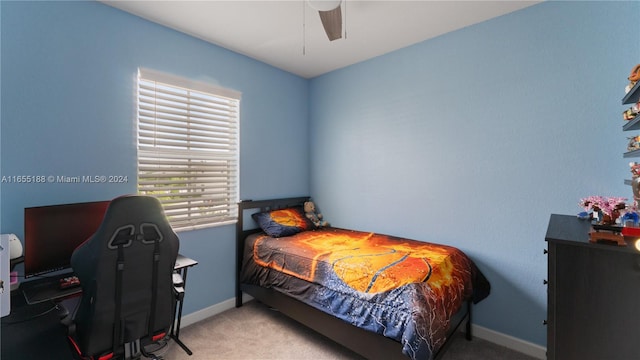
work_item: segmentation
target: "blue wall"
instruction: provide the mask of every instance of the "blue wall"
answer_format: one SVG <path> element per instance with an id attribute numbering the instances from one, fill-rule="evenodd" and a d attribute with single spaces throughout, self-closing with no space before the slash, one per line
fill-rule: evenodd
<path id="1" fill-rule="evenodd" d="M 136 191 L 135 82 L 138 67 L 145 67 L 241 91 L 241 198 L 266 198 L 274 196 L 297 196 L 309 193 L 308 104 L 308 81 L 251 59 L 155 24 L 97 2 L 13 2 L 1 1 L 1 78 L 1 176 L 32 175 L 74 176 L 91 175 L 126 175 L 130 181 L 123 184 L 1 184 L 0 211 L 0 232 L 23 235 L 23 207 L 107 199 Z M 233 225 L 209 229 L 180 233 L 182 254 L 198 259 L 200 264 L 189 273 L 189 290 L 185 305 L 186 314 L 234 297 L 235 251 Z"/>
<path id="2" fill-rule="evenodd" d="M 623 179 L 630 178 L 625 153 L 628 134 L 622 133 L 621 103 L 630 70 L 640 59 L 639 2 L 547 2 L 448 34 L 311 80 L 311 193 L 328 221 L 337 226 L 374 231 L 455 245 L 469 253 L 493 284 L 492 296 L 477 306 L 476 324 L 538 344 L 546 344 L 546 286 L 547 259 L 543 252 L 546 227 L 550 213 L 577 214 L 579 198 L 594 194 L 632 197 L 630 188 L 623 184 Z"/>

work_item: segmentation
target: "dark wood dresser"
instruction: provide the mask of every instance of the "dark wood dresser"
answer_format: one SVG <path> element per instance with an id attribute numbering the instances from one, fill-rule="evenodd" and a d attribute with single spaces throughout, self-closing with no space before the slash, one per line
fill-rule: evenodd
<path id="1" fill-rule="evenodd" d="M 589 243 L 590 222 L 575 217 L 574 215 L 551 215 L 545 239 L 548 243 L 548 282 L 547 359 L 552 360 L 627 360 L 640 359 L 640 254 L 631 242 L 626 246 Z"/>

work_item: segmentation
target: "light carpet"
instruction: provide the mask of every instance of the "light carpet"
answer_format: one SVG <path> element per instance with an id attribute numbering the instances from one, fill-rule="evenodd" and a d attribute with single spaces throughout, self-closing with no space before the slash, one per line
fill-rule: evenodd
<path id="1" fill-rule="evenodd" d="M 182 329 L 180 333 L 180 340 L 194 352 L 190 357 L 179 345 L 172 341 L 168 347 L 157 353 L 167 360 L 238 360 L 242 359 L 253 360 L 326 359 L 363 360 L 360 356 L 256 301 L 250 301 L 240 308 L 234 308 Z M 453 338 L 453 342 L 441 360 L 536 360 L 531 357 L 481 339 L 475 338 L 471 341 L 467 341 L 463 334 L 459 333 Z"/>

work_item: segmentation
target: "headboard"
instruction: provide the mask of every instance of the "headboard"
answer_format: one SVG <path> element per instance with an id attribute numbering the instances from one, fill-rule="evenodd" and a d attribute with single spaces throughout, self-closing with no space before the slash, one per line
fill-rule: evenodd
<path id="1" fill-rule="evenodd" d="M 240 286 L 240 277 L 243 261 L 244 244 L 247 236 L 253 233 L 261 231 L 250 216 L 256 212 L 280 209 L 303 204 L 311 198 L 308 197 L 295 197 L 291 198 L 286 198 L 263 200 L 254 201 L 252 200 L 244 200 L 238 203 L 238 219 L 236 225 L 236 307 L 242 306 L 242 292 Z M 245 216 L 249 216 L 249 221 L 245 222 Z M 249 227 L 245 230 L 245 224 Z"/>

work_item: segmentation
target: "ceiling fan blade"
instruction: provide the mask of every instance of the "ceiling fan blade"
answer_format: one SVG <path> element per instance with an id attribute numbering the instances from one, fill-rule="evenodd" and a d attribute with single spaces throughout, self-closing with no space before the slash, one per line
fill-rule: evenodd
<path id="1" fill-rule="evenodd" d="M 326 11 L 319 11 L 320 18 L 326 33 L 330 41 L 342 38 L 342 16 L 341 5 L 332 10 Z"/>

